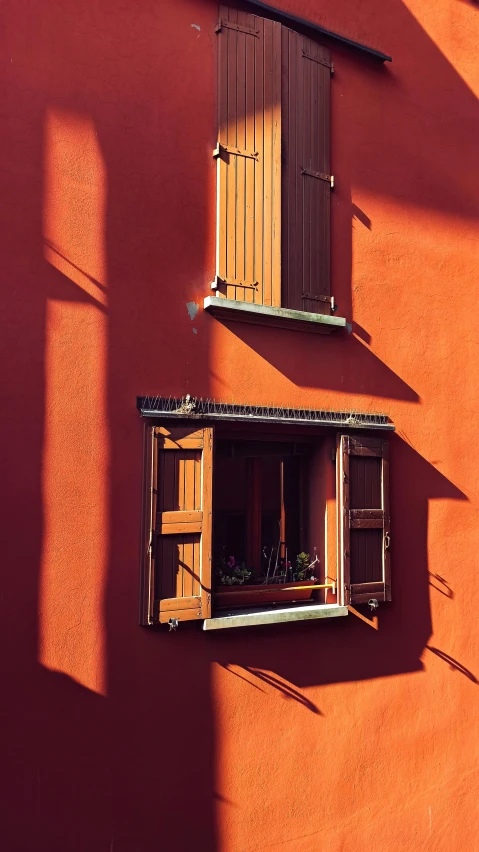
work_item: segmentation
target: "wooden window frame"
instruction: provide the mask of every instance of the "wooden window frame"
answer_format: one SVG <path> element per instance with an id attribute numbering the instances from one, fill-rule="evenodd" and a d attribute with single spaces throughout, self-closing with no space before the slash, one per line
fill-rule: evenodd
<path id="1" fill-rule="evenodd" d="M 184 621 L 205 621 L 215 616 L 212 570 L 213 548 L 212 525 L 214 508 L 213 485 L 213 443 L 216 430 L 223 434 L 219 424 L 198 427 L 197 423 L 179 426 L 166 422 L 165 426 L 146 425 L 143 464 L 144 481 L 140 623 L 144 626 L 169 623 L 170 627 Z M 334 499 L 337 515 L 337 541 L 335 561 L 324 559 L 323 569 L 324 579 L 337 583 L 337 598 L 325 598 L 331 607 L 367 604 L 370 600 L 391 601 L 390 525 L 388 473 L 389 469 L 388 440 L 381 434 L 343 434 L 331 429 L 314 429 L 315 434 L 269 426 L 267 432 L 258 432 L 259 440 L 292 440 L 305 440 L 323 454 L 318 457 L 319 481 L 329 477 L 335 489 Z M 167 536 L 197 535 L 201 537 L 201 565 L 196 574 L 197 592 L 171 595 L 164 600 L 159 593 L 158 573 L 162 568 L 158 561 L 158 539 Z M 195 508 L 160 510 L 161 480 L 159 457 L 162 453 L 175 450 L 186 455 L 192 452 L 201 453 L 201 505 Z M 350 583 L 349 546 L 349 528 L 377 528 L 382 530 L 383 552 L 383 571 L 381 580 L 356 584 Z M 348 477 L 350 455 L 375 457 L 381 459 L 381 505 L 371 509 L 350 509 Z M 249 441 L 256 438 L 247 425 L 228 434 Z M 310 518 L 316 509 L 321 516 L 323 498 L 315 505 L 311 488 L 307 498 Z M 329 466 L 336 445 L 336 474 Z M 182 570 L 189 570 L 188 563 Z"/>

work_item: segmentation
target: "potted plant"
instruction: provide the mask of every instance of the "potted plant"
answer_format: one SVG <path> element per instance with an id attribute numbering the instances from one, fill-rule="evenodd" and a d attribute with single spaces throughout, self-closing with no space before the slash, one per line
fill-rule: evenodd
<path id="1" fill-rule="evenodd" d="M 316 557 L 312 563 L 309 554 L 302 552 L 296 557 L 295 570 L 287 559 L 281 560 L 277 558 L 273 574 L 269 577 L 269 572 L 264 576 L 259 577 L 252 583 L 247 582 L 251 577 L 253 572 L 242 563 L 238 563 L 233 555 L 226 560 L 224 556 L 219 562 L 216 572 L 217 581 L 216 594 L 217 603 L 221 607 L 233 608 L 272 603 L 278 604 L 309 600 L 312 595 L 312 585 L 318 581 L 314 575 L 314 568 L 318 561 Z"/>

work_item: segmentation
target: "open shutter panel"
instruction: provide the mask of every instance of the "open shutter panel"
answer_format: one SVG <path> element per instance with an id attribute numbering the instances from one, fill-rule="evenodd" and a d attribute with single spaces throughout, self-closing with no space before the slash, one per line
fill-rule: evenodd
<path id="1" fill-rule="evenodd" d="M 281 25 L 222 5 L 217 30 L 219 43 L 218 82 L 218 144 L 215 154 L 217 158 L 217 285 L 219 295 L 236 300 L 276 306 L 280 305 L 281 285 Z"/>
<path id="2" fill-rule="evenodd" d="M 338 441 L 338 472 L 340 496 L 340 546 L 345 603 L 365 603 L 372 598 L 382 601 L 391 601 L 389 501 L 388 468 L 388 442 L 380 438 L 369 438 L 341 435 Z"/>
<path id="3" fill-rule="evenodd" d="M 327 49 L 284 27 L 282 31 L 282 147 L 283 161 L 282 196 L 282 305 L 288 308 L 324 314 L 331 313 L 330 274 L 330 195 L 333 183 L 330 165 L 330 79 L 332 71 L 331 55 Z"/>
<path id="4" fill-rule="evenodd" d="M 149 589 L 149 623 L 164 623 L 173 618 L 180 620 L 194 620 L 211 617 L 211 556 L 212 534 L 212 428 L 197 429 L 192 427 L 155 427 L 152 431 L 154 439 L 150 454 L 150 465 L 153 472 L 149 480 L 156 488 L 156 494 L 150 501 L 149 511 L 154 513 L 155 521 L 150 554 L 146 561 L 148 576 L 145 586 Z"/>

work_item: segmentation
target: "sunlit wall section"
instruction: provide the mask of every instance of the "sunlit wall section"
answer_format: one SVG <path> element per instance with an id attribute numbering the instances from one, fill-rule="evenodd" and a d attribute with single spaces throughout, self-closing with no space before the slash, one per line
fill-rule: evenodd
<path id="1" fill-rule="evenodd" d="M 107 182 L 103 158 L 94 125 L 89 118 L 63 111 L 52 110 L 46 116 L 44 174 L 44 258 L 53 267 L 47 309 L 45 376 L 46 402 L 45 444 L 43 475 L 45 530 L 40 588 L 40 661 L 48 668 L 63 672 L 96 692 L 105 692 L 104 657 L 103 591 L 108 545 L 108 492 L 107 488 L 108 448 L 106 417 L 107 276 L 104 238 Z"/>

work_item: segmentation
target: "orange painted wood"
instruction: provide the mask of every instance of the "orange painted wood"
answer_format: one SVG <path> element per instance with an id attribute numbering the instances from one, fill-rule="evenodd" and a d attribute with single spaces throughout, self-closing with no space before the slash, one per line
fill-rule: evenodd
<path id="1" fill-rule="evenodd" d="M 160 525 L 164 525 L 166 526 L 171 524 L 186 523 L 202 523 L 203 514 L 202 511 L 194 510 L 192 511 L 169 511 L 160 513 L 158 517 Z"/>
<path id="2" fill-rule="evenodd" d="M 152 430 L 157 448 L 156 465 L 150 449 L 149 458 L 156 471 L 155 492 L 157 496 L 154 512 L 156 523 L 156 547 L 154 564 L 150 570 L 150 586 L 153 590 L 150 620 L 162 622 L 171 618 L 202 618 L 211 616 L 211 537 L 212 515 L 212 428 L 198 429 L 194 427 L 158 427 Z"/>
<path id="3" fill-rule="evenodd" d="M 259 18 L 251 14 L 220 6 L 220 20 L 232 24 L 218 28 L 218 78 L 217 225 L 217 275 L 220 295 L 235 300 L 280 306 L 281 246 L 281 26 L 277 23 Z"/>

